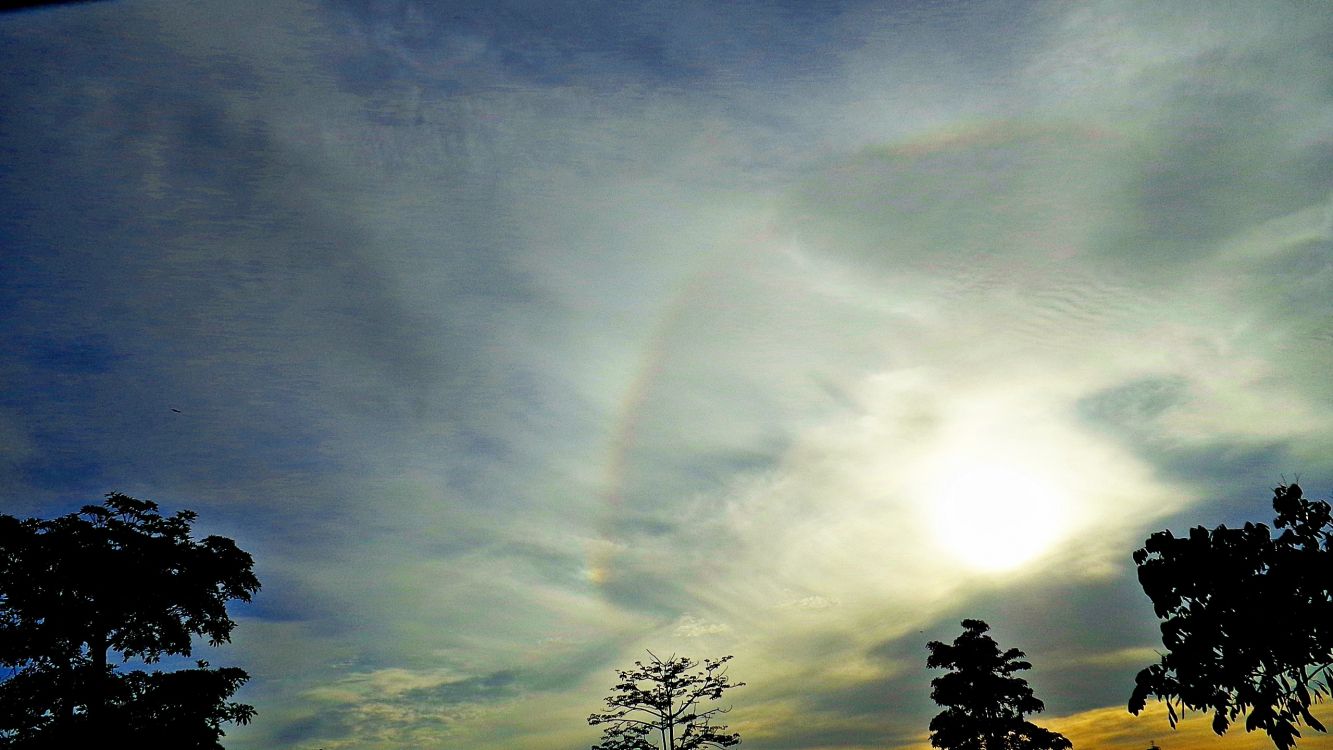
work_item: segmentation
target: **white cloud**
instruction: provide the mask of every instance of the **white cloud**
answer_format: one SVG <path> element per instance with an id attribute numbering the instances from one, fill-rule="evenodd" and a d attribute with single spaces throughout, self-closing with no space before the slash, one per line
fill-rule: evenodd
<path id="1" fill-rule="evenodd" d="M 696 638 L 700 636 L 726 633 L 732 629 L 725 623 L 707 621 L 688 613 L 681 616 L 675 626 L 673 633 L 676 637 L 689 638 Z"/>

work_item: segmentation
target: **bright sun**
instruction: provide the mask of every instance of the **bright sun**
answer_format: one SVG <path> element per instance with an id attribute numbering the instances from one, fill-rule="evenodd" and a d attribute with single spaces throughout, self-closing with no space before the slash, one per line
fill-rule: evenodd
<path id="1" fill-rule="evenodd" d="M 1013 570 L 1041 555 L 1053 545 L 1067 525 L 1067 500 L 1062 489 L 1049 479 L 1018 466 L 985 462 L 967 464 L 950 475 L 934 477 L 925 496 L 937 542 L 948 552 L 969 566 L 981 570 L 996 572 Z"/>

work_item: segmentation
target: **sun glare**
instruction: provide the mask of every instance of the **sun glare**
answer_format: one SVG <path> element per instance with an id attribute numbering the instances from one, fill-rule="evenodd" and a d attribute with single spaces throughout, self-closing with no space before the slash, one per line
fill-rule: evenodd
<path id="1" fill-rule="evenodd" d="M 935 477 L 926 497 L 937 541 L 943 549 L 971 568 L 1001 573 L 1016 569 L 1050 549 L 1066 526 L 1064 493 L 1053 481 L 1022 467 L 996 463 L 973 463 L 951 475 Z"/>

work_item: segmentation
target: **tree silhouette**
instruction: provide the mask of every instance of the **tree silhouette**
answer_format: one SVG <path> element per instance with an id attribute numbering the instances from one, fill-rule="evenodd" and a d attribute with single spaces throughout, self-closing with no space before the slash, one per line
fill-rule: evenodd
<path id="1" fill-rule="evenodd" d="M 1024 679 L 1013 674 L 1031 667 L 1020 650 L 1013 648 L 1003 652 L 987 633 L 989 626 L 983 620 L 962 620 L 964 632 L 950 645 L 937 641 L 928 642 L 927 667 L 952 670 L 931 681 L 931 698 L 945 709 L 929 723 L 931 745 L 944 750 L 1067 750 L 1072 744 L 1063 735 L 1037 726 L 1025 720 L 1022 715 L 1044 711 L 1044 705 L 1035 695 Z"/>
<path id="2" fill-rule="evenodd" d="M 197 514 L 185 510 L 167 518 L 159 514 L 157 504 L 112 492 L 102 506 L 88 505 L 78 512 L 50 520 L 25 519 L 0 514 L 0 664 L 10 669 L 0 688 L 0 747 L 73 747 L 114 736 L 132 745 L 219 749 L 220 722 L 247 723 L 255 713 L 252 706 L 226 701 L 249 676 L 238 668 L 211 668 L 201 660 L 195 668 L 171 672 L 120 671 L 108 658 L 115 651 L 123 662 L 136 658 L 151 665 L 166 655 L 191 656 L 193 637 L 205 637 L 213 647 L 228 641 L 235 624 L 225 612 L 229 600 L 249 601 L 260 585 L 252 571 L 252 558 L 229 539 L 212 535 L 198 542 L 189 535 Z"/>
<path id="3" fill-rule="evenodd" d="M 650 651 L 651 662 L 635 661 L 633 670 L 617 670 L 618 682 L 613 689 L 615 693 L 605 699 L 609 712 L 588 717 L 589 725 L 604 725 L 602 741 L 592 750 L 693 750 L 697 748 L 726 748 L 740 743 L 739 733 L 726 733 L 726 726 L 712 724 L 713 717 L 731 710 L 720 706 L 702 710 L 704 702 L 719 700 L 725 691 L 745 685 L 729 681 L 725 665 L 734 657 L 726 656 L 716 660 L 704 659 L 702 671 L 689 672 L 700 664 L 692 659 L 673 656 L 663 661 Z"/>
<path id="4" fill-rule="evenodd" d="M 1278 749 L 1287 750 L 1295 745 L 1302 722 L 1321 732 L 1326 729 L 1310 712 L 1311 704 L 1329 694 L 1330 670 L 1333 666 L 1333 523 L 1328 502 L 1306 500 L 1297 483 L 1274 488 L 1275 527 L 1283 531 L 1274 538 L 1265 524 L 1246 523 L 1242 529 L 1193 527 L 1187 537 L 1175 538 L 1170 531 L 1155 532 L 1134 555 L 1140 582 L 1162 623 L 1160 627 L 1166 652 L 1158 663 L 1139 671 L 1128 708 L 1133 714 L 1142 711 L 1149 695 L 1166 702 L 1172 727 L 1186 710 L 1213 712 L 1212 730 L 1221 736 L 1242 715 L 1247 732 L 1262 728 Z"/>

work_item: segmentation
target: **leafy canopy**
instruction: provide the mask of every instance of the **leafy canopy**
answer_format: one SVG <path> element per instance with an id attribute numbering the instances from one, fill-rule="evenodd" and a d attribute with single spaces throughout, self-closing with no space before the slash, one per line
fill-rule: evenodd
<path id="1" fill-rule="evenodd" d="M 1034 725 L 1023 718 L 1024 714 L 1042 712 L 1044 706 L 1023 678 L 1014 675 L 1031 667 L 1020 650 L 1012 648 L 1002 652 L 997 644 L 987 633 L 989 626 L 983 620 L 962 620 L 964 631 L 951 645 L 936 641 L 928 642 L 927 667 L 952 670 L 932 680 L 931 698 L 945 709 L 929 723 L 931 745 L 944 750 L 1067 750 L 1072 744 L 1063 735 Z"/>
<path id="2" fill-rule="evenodd" d="M 649 651 L 650 662 L 635 661 L 633 670 L 617 670 L 618 679 L 613 695 L 606 698 L 608 712 L 589 715 L 588 724 L 603 726 L 603 739 L 593 750 L 691 750 L 698 748 L 726 748 L 740 743 L 739 733 L 727 733 L 727 726 L 712 724 L 713 718 L 730 710 L 722 707 L 702 708 L 707 702 L 719 700 L 726 691 L 746 684 L 731 682 L 726 673 L 726 664 L 734 657 L 726 656 L 716 660 L 704 659 L 701 670 L 690 672 L 700 664 L 690 658 L 672 656 L 663 661 Z"/>
<path id="3" fill-rule="evenodd" d="M 1333 526 L 1328 502 L 1307 500 L 1295 483 L 1274 488 L 1275 538 L 1265 524 L 1246 523 L 1241 529 L 1193 527 L 1186 538 L 1175 538 L 1170 531 L 1156 532 L 1134 554 L 1140 583 L 1154 605 L 1166 651 L 1159 663 L 1139 671 L 1128 708 L 1135 715 L 1143 710 L 1149 695 L 1166 702 L 1172 727 L 1187 709 L 1213 713 L 1212 729 L 1219 735 L 1244 715 L 1246 732 L 1262 728 L 1279 750 L 1294 747 L 1302 723 L 1322 732 L 1326 729 L 1309 711 L 1312 703 L 1328 695 L 1333 655 Z"/>
<path id="4" fill-rule="evenodd" d="M 84 506 L 79 512 L 47 520 L 0 515 L 0 665 L 10 669 L 0 686 L 0 747 L 61 747 L 111 730 L 128 741 L 168 740 L 177 748 L 217 748 L 221 722 L 247 723 L 255 713 L 253 707 L 226 701 L 248 677 L 237 668 L 210 669 L 202 660 L 196 668 L 170 672 L 121 671 L 107 656 L 114 651 L 122 664 L 133 657 L 151 665 L 167 655 L 191 656 L 195 636 L 215 646 L 228 641 L 235 624 L 225 609 L 230 600 L 249 601 L 260 585 L 252 571 L 253 559 L 231 540 L 213 535 L 196 542 L 189 533 L 197 515 L 185 510 L 164 518 L 155 503 L 112 492 L 101 506 Z"/>

